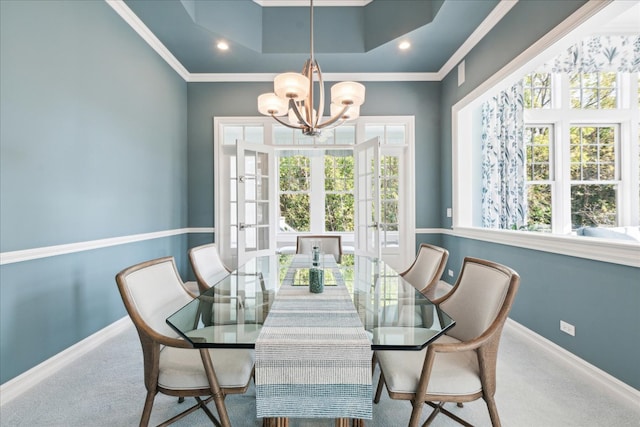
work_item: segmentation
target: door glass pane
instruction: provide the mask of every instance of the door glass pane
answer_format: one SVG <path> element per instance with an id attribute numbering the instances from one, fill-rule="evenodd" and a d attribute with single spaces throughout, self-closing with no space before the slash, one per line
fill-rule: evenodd
<path id="1" fill-rule="evenodd" d="M 262 226 L 258 228 L 257 229 L 257 242 L 258 248 L 259 250 L 268 249 L 269 247 L 269 228 L 267 227 Z"/>

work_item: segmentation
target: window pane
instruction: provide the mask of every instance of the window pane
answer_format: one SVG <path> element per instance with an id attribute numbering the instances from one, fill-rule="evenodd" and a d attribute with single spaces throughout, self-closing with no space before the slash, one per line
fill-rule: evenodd
<path id="1" fill-rule="evenodd" d="M 525 127 L 525 135 L 527 178 L 528 181 L 538 181 L 551 179 L 551 155 L 550 151 L 551 147 L 551 139 L 550 141 L 551 129 L 547 126 L 542 127 Z"/>
<path id="2" fill-rule="evenodd" d="M 552 203 L 551 192 L 551 185 L 546 184 L 542 185 L 538 184 L 527 185 L 528 214 L 527 225 L 529 230 L 551 232 Z"/>
<path id="3" fill-rule="evenodd" d="M 613 109 L 617 107 L 617 73 L 613 72 L 604 72 L 602 73 L 591 73 L 573 74 L 570 78 L 570 97 L 571 95 L 570 103 L 572 108 L 591 109 Z"/>
<path id="4" fill-rule="evenodd" d="M 405 142 L 405 128 L 404 124 L 399 126 L 387 126 L 387 139 L 384 143 L 388 144 L 403 145 Z"/>
<path id="5" fill-rule="evenodd" d="M 262 126 L 246 126 L 245 129 L 244 140 L 251 143 L 262 144 L 264 140 L 263 135 L 264 131 Z"/>
<path id="6" fill-rule="evenodd" d="M 223 144 L 228 145 L 235 145 L 236 140 L 242 140 L 243 136 L 243 126 L 223 126 Z"/>
<path id="7" fill-rule="evenodd" d="M 375 137 L 380 137 L 381 140 L 384 140 L 384 126 L 380 125 L 367 125 L 365 129 L 365 141 L 367 141 Z"/>
<path id="8" fill-rule="evenodd" d="M 310 231 L 310 211 L 309 194 L 280 194 L 280 228 L 289 231 Z"/>
<path id="9" fill-rule="evenodd" d="M 342 125 L 335 129 L 335 144 L 342 145 L 353 145 L 355 142 L 355 126 L 351 125 Z"/>
<path id="10" fill-rule="evenodd" d="M 571 180 L 588 180 L 592 181 L 605 180 L 613 180 L 617 179 L 618 175 L 616 168 L 616 153 L 615 136 L 616 128 L 608 126 L 599 127 L 593 126 L 581 126 L 570 128 L 570 144 Z"/>
<path id="11" fill-rule="evenodd" d="M 334 232 L 349 232 L 354 231 L 354 194 L 327 194 L 325 198 L 325 231 Z"/>
<path id="12" fill-rule="evenodd" d="M 352 192 L 354 184 L 354 159 L 352 151 L 345 151 L 343 155 L 333 155 L 329 154 L 325 156 L 325 191 L 345 191 Z"/>
<path id="13" fill-rule="evenodd" d="M 571 186 L 571 207 L 572 229 L 576 229 L 585 226 L 617 226 L 617 185 L 611 184 L 581 184 Z"/>
<path id="14" fill-rule="evenodd" d="M 273 129 L 273 143 L 276 145 L 284 145 L 293 144 L 294 140 L 294 130 L 283 126 L 275 126 Z"/>
<path id="15" fill-rule="evenodd" d="M 310 191 L 310 161 L 309 157 L 298 155 L 293 156 L 283 157 L 279 157 L 279 175 L 280 191 Z"/>
<path id="16" fill-rule="evenodd" d="M 525 108 L 531 109 L 550 108 L 551 106 L 551 73 L 533 73 L 526 76 L 523 81 L 524 93 L 524 102 Z"/>

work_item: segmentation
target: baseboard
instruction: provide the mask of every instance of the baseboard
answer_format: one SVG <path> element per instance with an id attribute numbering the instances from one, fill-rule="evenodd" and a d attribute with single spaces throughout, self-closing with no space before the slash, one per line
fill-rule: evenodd
<path id="1" fill-rule="evenodd" d="M 543 349 L 564 360 L 584 373 L 596 379 L 604 386 L 617 393 L 622 397 L 629 400 L 637 405 L 640 400 L 640 390 L 634 388 L 597 367 L 591 364 L 565 349 L 522 325 L 512 319 L 508 319 L 505 325 L 506 328 L 522 337 L 540 345 Z"/>
<path id="2" fill-rule="evenodd" d="M 68 348 L 30 369 L 22 374 L 0 385 L 0 407 L 6 403 L 18 397 L 27 390 L 36 385 L 41 381 L 77 360 L 96 348 L 108 340 L 132 326 L 132 322 L 127 315 L 121 319 L 100 330 L 72 346 Z"/>

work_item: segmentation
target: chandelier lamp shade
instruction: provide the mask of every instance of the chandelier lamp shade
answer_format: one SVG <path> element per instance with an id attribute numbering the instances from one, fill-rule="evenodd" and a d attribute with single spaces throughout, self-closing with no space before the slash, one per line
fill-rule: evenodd
<path id="1" fill-rule="evenodd" d="M 304 135 L 311 136 L 318 136 L 322 130 L 334 128 L 348 121 L 358 118 L 360 107 L 365 101 L 365 86 L 359 83 L 347 81 L 334 84 L 331 88 L 331 94 L 330 117 L 323 121 L 324 101 L 324 83 L 319 63 L 314 59 L 313 38 L 313 0 L 310 0 L 310 58 L 306 60 L 301 73 L 289 72 L 277 75 L 274 80 L 274 92 L 262 94 L 258 98 L 258 109 L 260 113 L 272 117 L 281 124 L 287 127 L 301 130 Z M 317 83 L 319 98 L 317 107 L 314 104 L 314 87 Z M 280 119 L 284 115 L 287 119 Z"/>

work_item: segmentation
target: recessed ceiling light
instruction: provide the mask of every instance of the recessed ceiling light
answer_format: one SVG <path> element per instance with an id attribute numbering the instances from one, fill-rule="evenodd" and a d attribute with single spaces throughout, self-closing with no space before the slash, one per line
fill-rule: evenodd
<path id="1" fill-rule="evenodd" d="M 224 51 L 229 49 L 229 47 L 228 43 L 224 41 L 221 41 L 217 43 L 217 48 Z"/>
<path id="2" fill-rule="evenodd" d="M 406 41 L 404 41 L 400 43 L 398 47 L 402 50 L 406 50 L 410 48 L 411 45 L 410 42 Z"/>

